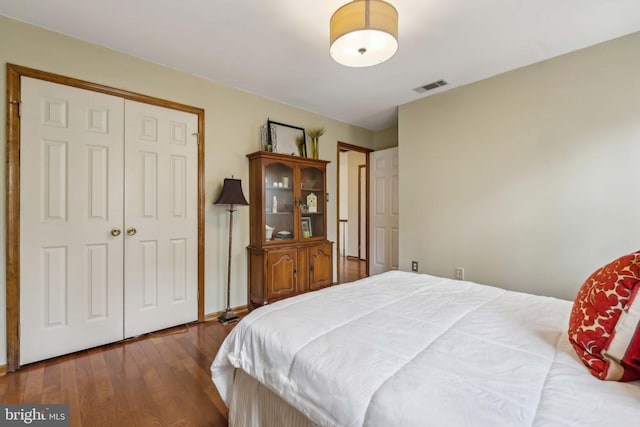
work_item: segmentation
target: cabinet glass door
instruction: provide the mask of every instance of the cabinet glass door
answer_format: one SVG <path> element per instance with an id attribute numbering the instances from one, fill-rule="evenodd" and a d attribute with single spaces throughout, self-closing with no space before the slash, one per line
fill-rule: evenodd
<path id="1" fill-rule="evenodd" d="M 265 166 L 265 200 L 265 241 L 271 241 L 292 240 L 296 239 L 294 223 L 294 212 L 293 171 L 292 167 L 282 163 L 273 163 Z"/>
<path id="2" fill-rule="evenodd" d="M 300 229 L 301 235 L 301 239 L 318 238 L 325 238 L 325 214 L 324 210 L 325 202 L 324 176 L 322 171 L 313 167 L 302 168 L 300 173 L 301 196 L 300 204 L 301 220 Z"/>

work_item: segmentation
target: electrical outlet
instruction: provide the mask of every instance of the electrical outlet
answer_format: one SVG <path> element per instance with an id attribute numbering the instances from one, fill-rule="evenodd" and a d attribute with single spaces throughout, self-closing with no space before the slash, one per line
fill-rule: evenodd
<path id="1" fill-rule="evenodd" d="M 411 268 L 412 272 L 418 272 L 418 262 L 416 261 L 412 261 Z"/>
<path id="2" fill-rule="evenodd" d="M 455 270 L 455 279 L 460 280 L 464 280 L 464 268 L 462 267 L 456 267 Z"/>

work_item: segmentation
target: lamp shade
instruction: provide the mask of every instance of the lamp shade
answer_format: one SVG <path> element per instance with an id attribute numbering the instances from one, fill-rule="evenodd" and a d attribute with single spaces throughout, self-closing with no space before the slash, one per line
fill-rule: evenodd
<path id="1" fill-rule="evenodd" d="M 352 67 L 366 67 L 381 63 L 392 57 L 398 49 L 398 12 L 391 4 L 381 0 L 355 0 L 340 7 L 332 16 L 330 22 L 330 53 L 333 59 L 341 64 Z"/>
<path id="2" fill-rule="evenodd" d="M 222 190 L 220 195 L 214 204 L 235 205 L 249 205 L 244 196 L 242 190 L 241 183 L 240 179 L 229 178 L 225 178 Z"/>

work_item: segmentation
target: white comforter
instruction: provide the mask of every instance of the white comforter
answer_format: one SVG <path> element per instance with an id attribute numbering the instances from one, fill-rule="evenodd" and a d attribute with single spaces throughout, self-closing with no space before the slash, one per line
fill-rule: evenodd
<path id="1" fill-rule="evenodd" d="M 325 426 L 591 426 L 640 426 L 640 383 L 604 382 L 592 377 L 576 356 L 567 339 L 566 332 L 571 302 L 513 292 L 472 283 L 396 271 L 288 299 L 254 311 L 238 324 L 222 345 L 212 366 L 213 380 L 225 402 L 229 405 L 234 369 L 239 368 L 250 374 L 318 424 Z"/>

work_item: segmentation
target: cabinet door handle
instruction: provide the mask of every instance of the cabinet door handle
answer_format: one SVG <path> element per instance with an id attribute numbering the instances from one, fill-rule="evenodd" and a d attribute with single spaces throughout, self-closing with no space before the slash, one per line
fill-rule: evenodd
<path id="1" fill-rule="evenodd" d="M 293 272 L 294 276 L 298 275 L 297 274 L 297 269 L 298 268 L 294 267 Z"/>
<path id="2" fill-rule="evenodd" d="M 314 267 L 312 263 L 310 266 L 310 272 L 313 272 L 314 271 Z"/>

